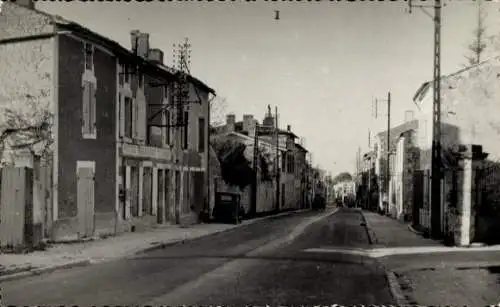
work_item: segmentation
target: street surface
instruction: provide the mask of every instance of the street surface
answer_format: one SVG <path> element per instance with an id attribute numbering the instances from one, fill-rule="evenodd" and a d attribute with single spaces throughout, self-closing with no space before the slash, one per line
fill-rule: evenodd
<path id="1" fill-rule="evenodd" d="M 4 305 L 137 305 L 152 304 L 175 305 L 184 304 L 188 305 L 229 304 L 237 305 L 292 304 L 340 304 L 344 305 L 365 304 L 394 304 L 384 274 L 384 270 L 377 260 L 365 256 L 346 253 L 326 253 L 305 251 L 314 248 L 331 248 L 346 249 L 370 247 L 366 230 L 362 223 L 361 212 L 350 209 L 342 209 L 336 213 L 309 227 L 291 243 L 278 245 L 274 242 L 289 234 L 304 219 L 321 213 L 309 212 L 268 219 L 219 234 L 139 255 L 131 258 L 12 281 L 1 284 Z"/>

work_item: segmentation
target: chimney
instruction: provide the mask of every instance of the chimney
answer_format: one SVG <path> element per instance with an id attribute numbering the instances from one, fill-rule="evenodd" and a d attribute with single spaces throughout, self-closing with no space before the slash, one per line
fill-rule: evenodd
<path id="1" fill-rule="evenodd" d="M 244 115 L 243 116 L 243 131 L 246 131 L 250 133 L 255 127 L 255 123 L 253 119 L 253 115 L 246 114 Z"/>
<path id="2" fill-rule="evenodd" d="M 131 33 L 131 44 L 132 50 L 135 54 L 144 58 L 147 58 L 149 53 L 149 34 L 147 33 L 143 33 L 138 30 L 132 30 Z"/>
<path id="3" fill-rule="evenodd" d="M 163 64 L 164 54 L 162 50 L 155 48 L 149 50 L 148 59 L 153 62 L 157 64 Z"/>
<path id="4" fill-rule="evenodd" d="M 228 114 L 226 117 L 226 131 L 229 132 L 233 132 L 235 129 L 235 115 L 233 114 Z"/>
<path id="5" fill-rule="evenodd" d="M 413 120 L 414 118 L 414 112 L 410 110 L 406 111 L 405 112 L 405 123 Z"/>
<path id="6" fill-rule="evenodd" d="M 290 132 L 291 132 L 291 125 L 287 125 L 287 131 Z"/>
<path id="7" fill-rule="evenodd" d="M 17 0 L 14 2 L 18 5 L 23 6 L 29 9 L 35 9 L 35 5 L 33 0 Z"/>

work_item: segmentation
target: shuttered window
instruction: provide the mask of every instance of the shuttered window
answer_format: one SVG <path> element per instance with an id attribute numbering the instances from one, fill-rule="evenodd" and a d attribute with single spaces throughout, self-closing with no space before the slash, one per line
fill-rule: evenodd
<path id="1" fill-rule="evenodd" d="M 125 97 L 124 102 L 124 123 L 125 137 L 132 138 L 133 130 L 133 102 L 131 98 L 129 97 Z"/>
<path id="2" fill-rule="evenodd" d="M 170 129 L 171 121 L 171 115 L 169 110 L 167 110 L 165 111 L 166 121 L 166 125 L 165 129 L 166 137 L 166 144 L 169 145 L 171 144 L 171 127 Z"/>
<path id="3" fill-rule="evenodd" d="M 203 117 L 199 117 L 198 124 L 198 151 L 201 153 L 205 151 L 205 137 L 204 139 L 205 133 L 205 120 Z"/>
<path id="4" fill-rule="evenodd" d="M 94 84 L 90 82 L 85 81 L 83 84 L 82 118 L 82 133 L 84 138 L 95 138 L 96 134 L 96 89 Z"/>
<path id="5" fill-rule="evenodd" d="M 189 112 L 187 111 L 184 112 L 183 121 L 184 130 L 183 141 L 183 149 L 188 149 L 188 130 L 189 124 L 188 126 L 189 120 Z"/>

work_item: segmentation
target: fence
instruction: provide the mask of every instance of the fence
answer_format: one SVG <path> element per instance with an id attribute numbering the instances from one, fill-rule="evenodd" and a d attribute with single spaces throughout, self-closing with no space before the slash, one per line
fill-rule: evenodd
<path id="1" fill-rule="evenodd" d="M 500 243 L 500 238 L 498 234 L 500 230 L 500 163 L 486 160 L 481 167 L 476 170 L 472 192 L 473 194 L 473 210 L 475 213 L 475 230 L 474 241 L 487 243 L 490 244 L 496 244 Z"/>
<path id="2" fill-rule="evenodd" d="M 15 248 L 19 246 L 29 246 L 33 247 L 38 245 L 44 237 L 49 237 L 52 223 L 52 169 L 50 163 L 43 163 L 35 162 L 34 168 L 8 166 L 1 169 L 0 184 L 0 246 L 3 248 Z"/>

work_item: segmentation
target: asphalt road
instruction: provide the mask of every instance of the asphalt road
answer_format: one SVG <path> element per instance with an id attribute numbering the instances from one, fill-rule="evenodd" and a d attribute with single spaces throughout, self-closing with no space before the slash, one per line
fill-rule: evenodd
<path id="1" fill-rule="evenodd" d="M 126 259 L 32 277 L 0 284 L 5 305 L 143 305 L 147 304 L 178 305 L 207 305 L 211 304 L 228 305 L 302 304 L 311 305 L 340 304 L 344 305 L 365 304 L 389 304 L 393 303 L 384 275 L 384 271 L 377 261 L 366 257 L 341 253 L 321 253 L 303 251 L 310 248 L 333 247 L 344 248 L 369 247 L 368 237 L 359 212 L 347 209 L 342 210 L 310 226 L 292 242 L 278 245 L 279 239 L 292 232 L 301 221 L 317 214 L 310 212 L 269 219 L 229 231 Z"/>

